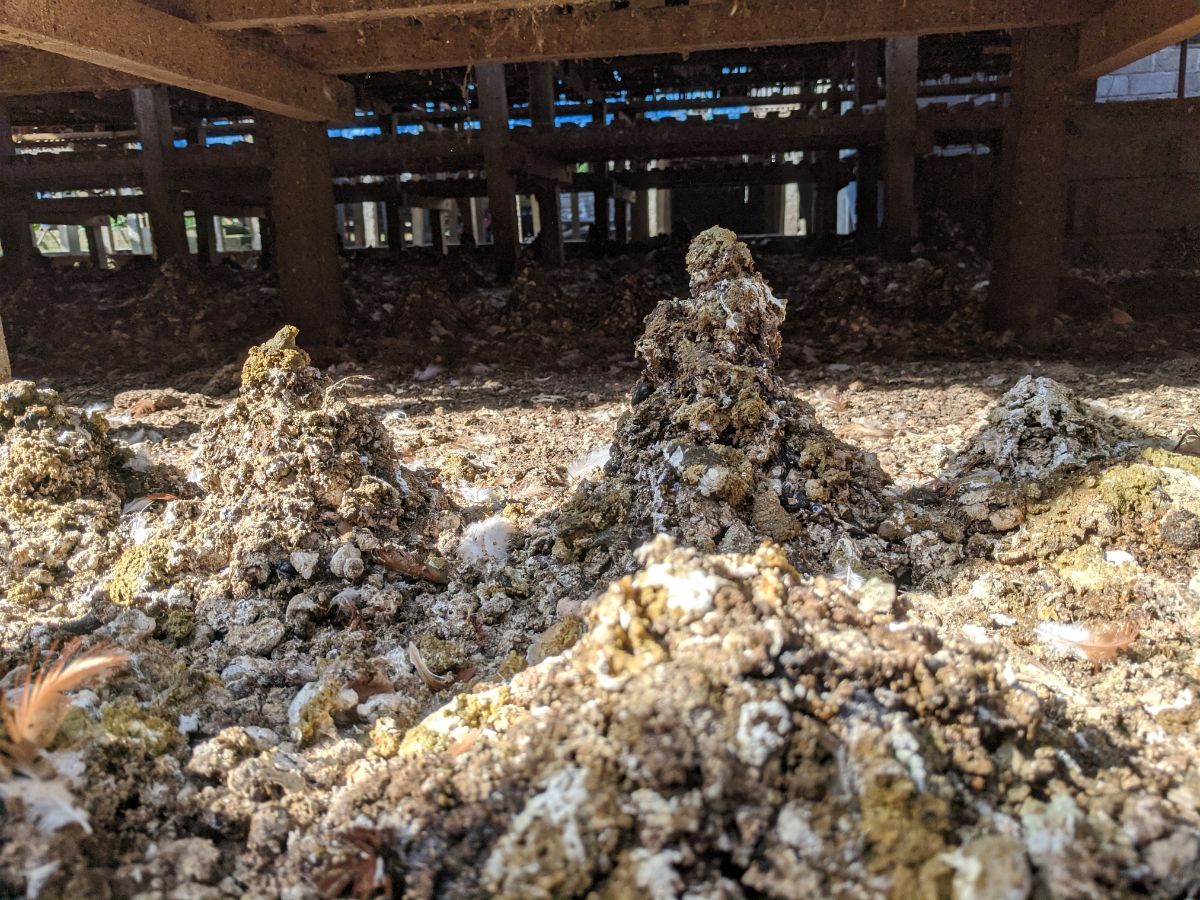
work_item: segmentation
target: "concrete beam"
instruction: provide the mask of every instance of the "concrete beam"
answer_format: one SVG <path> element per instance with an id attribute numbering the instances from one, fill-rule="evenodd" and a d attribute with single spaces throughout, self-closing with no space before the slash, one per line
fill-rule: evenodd
<path id="1" fill-rule="evenodd" d="M 268 114 L 263 116 L 266 143 L 273 160 L 271 172 L 271 207 L 276 239 L 276 264 L 278 270 L 281 302 L 286 320 L 300 329 L 300 342 L 306 346 L 330 346 L 340 337 L 346 320 L 337 243 L 332 168 L 325 128 L 321 125 Z"/>
<path id="2" fill-rule="evenodd" d="M 57 0 L 0 0 L 0 40 L 35 48 L 85 63 L 245 104 L 263 111 L 313 121 L 335 120 L 353 115 L 353 89 L 347 84 L 292 61 L 235 36 L 221 34 L 131 0 L 88 0 L 84 2 L 61 2 Z"/>
<path id="3" fill-rule="evenodd" d="M 734 8 L 727 2 L 614 9 L 608 4 L 577 4 L 470 14 L 470 3 L 459 4 L 456 13 L 364 22 L 357 27 L 323 33 L 284 35 L 283 42 L 290 52 L 322 71 L 341 74 L 426 69 L 475 64 L 603 57 L 863 40 L 890 36 L 1014 29 L 1079 22 L 1103 8 L 1106 0 L 974 0 L 968 3 L 951 0 L 910 0 L 904 3 L 873 0 L 842 0 L 833 11 L 828 0 L 744 0 Z"/>
<path id="4" fill-rule="evenodd" d="M 1080 28 L 1077 77 L 1084 79 L 1096 78 L 1200 33 L 1200 0 L 1118 0 L 1111 7 L 1084 23 Z"/>

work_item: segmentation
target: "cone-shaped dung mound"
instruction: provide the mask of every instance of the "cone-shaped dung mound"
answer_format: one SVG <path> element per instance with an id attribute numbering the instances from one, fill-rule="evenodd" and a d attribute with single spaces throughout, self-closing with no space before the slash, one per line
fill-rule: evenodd
<path id="1" fill-rule="evenodd" d="M 891 569 L 897 562 L 886 543 L 872 533 L 889 505 L 883 495 L 889 481 L 871 456 L 842 442 L 820 425 L 811 406 L 790 396 L 775 375 L 786 303 L 775 297 L 755 267 L 748 248 L 726 229 L 712 228 L 695 238 L 687 256 L 691 288 L 690 297 L 662 302 L 649 317 L 637 350 L 646 368 L 631 397 L 631 409 L 620 421 L 603 477 L 585 486 L 566 506 L 559 520 L 559 555 L 578 558 L 620 549 L 628 566 L 628 548 L 661 531 L 700 549 L 747 550 L 764 537 L 784 542 L 800 565 L 828 569 L 833 552 L 850 540 L 853 555 Z"/>

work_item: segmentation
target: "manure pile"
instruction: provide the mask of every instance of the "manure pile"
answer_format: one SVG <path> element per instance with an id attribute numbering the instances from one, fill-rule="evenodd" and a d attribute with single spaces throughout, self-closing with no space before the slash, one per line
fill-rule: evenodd
<path id="1" fill-rule="evenodd" d="M 1047 377 L 1020 378 L 982 417 L 939 473 L 917 486 L 901 486 L 871 453 L 837 437 L 777 372 L 787 301 L 774 295 L 747 248 L 723 228 L 703 232 L 690 246 L 688 297 L 661 301 L 636 346 L 642 372 L 611 430 L 611 440 L 548 487 L 530 470 L 505 479 L 467 442 L 433 462 L 417 452 L 433 441 L 403 416 L 349 400 L 355 379 L 313 367 L 287 327 L 249 352 L 236 396 L 217 404 L 197 395 L 159 392 L 162 432 L 133 420 L 123 406 L 105 418 L 25 381 L 0 387 L 0 682 L 14 710 L 41 685 L 39 720 L 28 728 L 11 715 L 0 734 L 0 894 L 33 897 L 975 898 L 1189 896 L 1200 890 L 1200 460 L 1162 445 Z M 28 681 L 33 650 L 81 636 L 84 647 L 111 647 L 105 665 L 52 698 L 43 683 Z"/>

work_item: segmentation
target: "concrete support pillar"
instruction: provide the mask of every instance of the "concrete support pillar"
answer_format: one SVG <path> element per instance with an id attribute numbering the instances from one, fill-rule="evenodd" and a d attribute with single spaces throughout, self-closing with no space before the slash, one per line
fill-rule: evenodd
<path id="1" fill-rule="evenodd" d="M 509 109 L 503 64 L 486 64 L 476 66 L 476 82 L 479 98 L 489 206 L 492 220 L 493 252 L 496 274 L 501 279 L 510 279 L 516 271 L 519 249 L 519 235 L 516 205 L 516 181 L 508 163 L 507 152 L 509 124 L 508 119 Z"/>
<path id="2" fill-rule="evenodd" d="M 81 235 L 82 228 L 74 225 L 65 225 L 60 227 L 60 235 L 65 237 L 65 244 L 68 254 L 72 256 L 82 255 L 84 251 Z"/>
<path id="3" fill-rule="evenodd" d="M 150 221 L 156 258 L 161 262 L 169 258 L 186 257 L 190 254 L 179 190 L 172 184 L 171 163 L 174 152 L 174 138 L 167 90 L 165 86 L 132 88 L 133 102 L 138 138 L 142 146 L 141 154 L 143 185 Z"/>
<path id="4" fill-rule="evenodd" d="M 538 232 L 542 265 L 550 268 L 557 268 L 563 264 L 565 256 L 561 211 L 561 187 L 549 181 L 540 183 L 535 193 L 536 207 L 535 226 Z M 528 64 L 531 118 L 534 130 L 551 131 L 555 128 L 554 104 L 556 93 L 554 64 L 549 61 Z"/>
<path id="5" fill-rule="evenodd" d="M 0 274 L 9 279 L 18 279 L 26 273 L 32 261 L 34 250 L 28 214 L 28 197 L 18 193 L 9 163 L 15 155 L 11 120 L 5 99 L 0 96 L 0 247 L 3 251 L 3 258 L 0 262 Z"/>
<path id="6" fill-rule="evenodd" d="M 286 320 L 300 329 L 302 343 L 311 346 L 333 345 L 341 335 L 346 318 L 339 264 L 331 158 L 325 124 L 300 121 L 272 114 L 259 113 L 272 163 L 270 180 L 272 217 L 275 229 L 281 303 Z"/>
<path id="7" fill-rule="evenodd" d="M 1036 346 L 1048 337 L 1055 310 L 1065 244 L 1068 213 L 1067 163 L 1068 121 L 1073 99 L 1070 73 L 1076 59 L 1078 40 L 1073 29 L 1043 27 L 1014 33 L 1012 103 L 1008 111 L 999 162 L 1000 196 L 996 205 L 992 271 L 986 313 L 988 328 L 1014 331 L 1023 343 Z"/>
<path id="8" fill-rule="evenodd" d="M 106 269 L 108 264 L 108 254 L 104 239 L 104 227 L 98 224 L 93 224 L 86 227 L 89 257 L 92 265 L 98 269 Z"/>
<path id="9" fill-rule="evenodd" d="M 447 252 L 447 238 L 446 233 L 447 213 L 441 209 L 430 211 L 432 246 L 436 253 L 444 256 Z"/>
<path id="10" fill-rule="evenodd" d="M 656 212 L 659 233 L 669 235 L 673 230 L 673 223 L 671 189 L 660 188 L 655 192 Z"/>
<path id="11" fill-rule="evenodd" d="M 425 246 L 425 240 L 427 213 L 425 209 L 416 207 L 410 208 L 410 217 L 412 232 L 412 242 L 413 246 Z"/>
<path id="12" fill-rule="evenodd" d="M 910 256 L 915 234 L 915 164 L 918 69 L 918 39 L 914 37 L 887 38 L 885 52 L 887 99 L 885 111 L 885 141 L 884 162 L 885 200 L 883 250 L 888 259 L 904 260 Z"/>
<path id="13" fill-rule="evenodd" d="M 860 251 L 871 252 L 877 250 L 879 239 L 879 182 L 882 165 L 882 155 L 880 147 L 859 147 L 856 161 L 856 243 Z M 879 99 L 878 79 L 881 46 L 879 40 L 860 41 L 855 44 L 855 105 L 860 108 L 877 103 Z"/>

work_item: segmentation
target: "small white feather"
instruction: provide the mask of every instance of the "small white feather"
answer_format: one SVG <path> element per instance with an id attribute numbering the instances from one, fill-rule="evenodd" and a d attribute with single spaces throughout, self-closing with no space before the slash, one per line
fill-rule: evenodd
<path id="1" fill-rule="evenodd" d="M 580 479 L 603 467 L 609 460 L 611 453 L 611 443 L 607 443 L 578 457 L 570 462 L 567 467 L 568 478 L 573 481 Z"/>
<path id="2" fill-rule="evenodd" d="M 1091 639 L 1091 631 L 1086 626 L 1074 623 L 1043 622 L 1035 630 L 1035 635 L 1051 649 L 1058 653 L 1077 656 L 1084 659 L 1088 658 L 1087 653 L 1080 647 Z"/>
<path id="3" fill-rule="evenodd" d="M 0 796 L 7 801 L 18 801 L 24 809 L 28 819 L 46 834 L 53 833 L 70 824 L 77 823 L 89 834 L 91 830 L 87 813 L 78 807 L 66 784 L 59 778 L 47 779 L 17 776 L 0 781 Z"/>
<path id="4" fill-rule="evenodd" d="M 456 553 L 460 560 L 472 566 L 478 566 L 491 561 L 502 563 L 508 561 L 509 547 L 515 528 L 501 516 L 497 515 L 472 524 L 464 531 L 457 548 Z"/>

